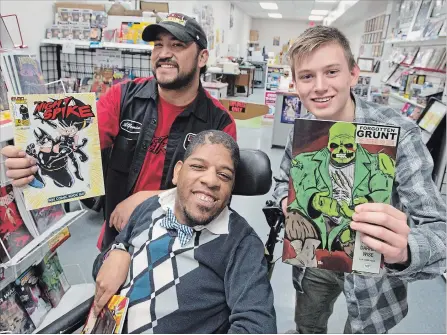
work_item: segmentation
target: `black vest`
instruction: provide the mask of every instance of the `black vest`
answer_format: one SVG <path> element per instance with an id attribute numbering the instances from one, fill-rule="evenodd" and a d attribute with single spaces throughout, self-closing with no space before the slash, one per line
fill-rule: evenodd
<path id="1" fill-rule="evenodd" d="M 142 166 L 156 129 L 158 116 L 158 86 L 156 80 L 151 78 L 144 82 L 131 81 L 121 86 L 121 97 L 119 133 L 115 139 L 110 154 L 106 154 L 105 171 L 105 185 L 106 189 L 105 206 L 106 228 L 102 245 L 103 250 L 112 243 L 118 231 L 109 227 L 110 215 L 118 204 L 132 194 L 135 184 L 140 173 L 153 173 L 150 169 L 141 172 Z M 173 188 L 172 180 L 174 167 L 177 161 L 182 160 L 187 146 L 194 135 L 202 131 L 210 129 L 222 130 L 233 121 L 225 110 L 216 106 L 200 84 L 198 95 L 195 100 L 174 120 L 169 133 L 160 190 Z"/>

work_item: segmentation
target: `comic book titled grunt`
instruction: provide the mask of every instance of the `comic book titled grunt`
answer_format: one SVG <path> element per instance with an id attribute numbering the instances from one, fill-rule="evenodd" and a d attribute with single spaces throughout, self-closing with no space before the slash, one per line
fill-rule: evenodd
<path id="1" fill-rule="evenodd" d="M 37 161 L 38 170 L 33 181 L 23 190 L 27 210 L 31 210 L 71 201 L 104 195 L 104 187 L 98 129 L 95 95 L 91 92 L 82 94 L 42 94 L 11 96 L 10 107 L 14 117 L 15 130 L 14 135 L 15 145 Z"/>
<path id="2" fill-rule="evenodd" d="M 396 152 L 400 131 L 399 127 L 379 125 L 301 119 L 295 119 L 289 186 L 288 205 L 286 217 L 283 256 L 283 262 L 302 267 L 313 267 L 343 272 L 370 273 L 379 273 L 383 263 L 382 255 L 371 249 L 360 240 L 360 235 L 351 230 L 350 226 L 356 205 L 367 203 L 390 203 L 395 173 Z"/>

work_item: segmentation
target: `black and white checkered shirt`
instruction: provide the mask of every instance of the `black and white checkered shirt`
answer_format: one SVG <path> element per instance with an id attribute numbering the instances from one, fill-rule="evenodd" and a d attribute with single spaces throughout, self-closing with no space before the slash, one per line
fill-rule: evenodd
<path id="1" fill-rule="evenodd" d="M 346 297 L 348 308 L 348 317 L 353 333 L 384 333 L 393 327 L 404 318 L 408 311 L 407 298 L 407 283 L 414 280 L 429 279 L 442 274 L 446 269 L 446 205 L 432 179 L 433 160 L 422 140 L 419 127 L 413 122 L 389 107 L 370 103 L 355 97 L 355 122 L 375 124 L 385 124 L 402 127 L 396 159 L 396 173 L 391 202 L 393 206 L 401 210 L 407 214 L 411 231 L 408 238 L 408 243 L 411 254 L 411 264 L 402 271 L 386 268 L 382 276 L 376 277 L 370 277 L 351 274 L 345 274 L 344 293 Z M 289 172 L 291 164 L 293 130 L 289 136 L 284 154 L 276 180 L 274 196 L 278 202 L 288 195 Z M 301 271 L 299 281 L 300 283 L 305 271 Z M 305 118 L 316 118 L 310 114 Z"/>

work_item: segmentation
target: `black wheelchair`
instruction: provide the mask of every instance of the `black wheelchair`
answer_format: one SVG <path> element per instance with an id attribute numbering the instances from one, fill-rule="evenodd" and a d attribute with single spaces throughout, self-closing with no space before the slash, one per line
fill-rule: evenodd
<path id="1" fill-rule="evenodd" d="M 267 194 L 270 190 L 272 185 L 272 173 L 270 159 L 265 153 L 259 150 L 249 149 L 241 149 L 240 153 L 241 159 L 236 175 L 235 187 L 233 191 L 233 195 L 249 196 L 258 196 Z M 93 301 L 94 297 L 91 297 L 63 316 L 40 330 L 38 334 L 69 334 L 74 332 L 84 325 Z M 284 216 L 281 209 L 273 201 L 269 200 L 263 210 L 265 217 L 270 228 L 270 232 L 265 247 L 265 256 L 268 266 L 268 275 L 270 279 L 275 265 L 274 255 L 274 250 L 276 243 L 280 241 L 279 235 L 284 225 Z"/>

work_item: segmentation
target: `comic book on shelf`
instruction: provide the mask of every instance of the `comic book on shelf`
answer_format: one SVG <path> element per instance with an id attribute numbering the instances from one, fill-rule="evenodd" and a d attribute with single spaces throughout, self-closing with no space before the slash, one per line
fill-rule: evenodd
<path id="1" fill-rule="evenodd" d="M 18 76 L 19 94 L 43 94 L 47 93 L 47 90 L 41 68 L 36 56 L 36 55 L 17 54 L 13 54 L 12 56 L 14 60 L 13 64 Z"/>
<path id="2" fill-rule="evenodd" d="M 20 214 L 16 201 L 12 185 L 6 185 L 1 187 L 0 188 L 0 238 L 3 246 L 11 258 L 15 256 L 20 250 L 33 240 L 33 237 L 24 222 Z M 1 263 L 8 261 L 6 254 L 6 252 L 1 252 Z"/>
<path id="3" fill-rule="evenodd" d="M 64 295 L 70 288 L 70 284 L 69 284 L 59 260 L 57 253 L 49 252 L 39 264 L 35 266 L 36 272 L 39 278 L 39 282 L 40 286 L 48 298 L 51 304 L 55 309 L 58 305 Z"/>
<path id="4" fill-rule="evenodd" d="M 349 225 L 356 205 L 369 202 L 390 203 L 391 194 L 395 171 L 396 152 L 400 128 L 391 126 L 302 119 L 296 119 L 295 123 L 286 220 L 283 253 L 283 262 L 300 267 L 313 267 L 343 272 L 370 273 L 379 273 L 383 264 L 382 255 L 369 248 L 360 241 L 360 235 L 351 230 Z"/>
<path id="5" fill-rule="evenodd" d="M 17 294 L 14 283 L 10 283 L 0 291 L 0 333 L 23 334 L 31 334 L 36 329 L 31 319 L 22 305 Z"/>
<path id="6" fill-rule="evenodd" d="M 118 295 L 114 295 L 103 309 L 98 316 L 95 316 L 93 312 L 93 305 L 91 308 L 86 322 L 81 334 L 120 334 L 123 332 L 123 328 L 127 312 L 129 302 L 129 298 L 122 296 Z"/>
<path id="7" fill-rule="evenodd" d="M 31 210 L 81 199 L 99 196 L 104 194 L 104 188 L 95 95 L 91 93 L 74 93 L 72 94 L 16 95 L 11 97 L 11 111 L 14 116 L 14 137 L 15 145 L 37 160 L 38 170 L 35 174 L 35 179 L 23 189 L 25 203 L 27 210 Z"/>
<path id="8" fill-rule="evenodd" d="M 65 215 L 65 211 L 64 210 L 63 205 L 59 204 L 57 205 L 44 207 L 30 211 L 33 218 L 37 227 L 39 233 L 41 234 L 45 231 Z"/>
<path id="9" fill-rule="evenodd" d="M 48 298 L 42 289 L 40 288 L 38 283 L 39 279 L 33 266 L 32 266 L 19 277 L 15 280 L 16 290 L 17 294 L 22 305 L 25 309 L 33 322 L 35 327 L 39 327 L 45 317 L 51 309 L 52 306 Z"/>
<path id="10" fill-rule="evenodd" d="M 5 80 L 3 71 L 2 70 L 0 66 L 0 112 L 9 109 L 9 105 L 8 96 L 7 94 L 8 90 L 7 85 Z"/>

